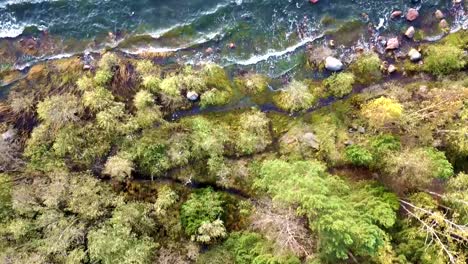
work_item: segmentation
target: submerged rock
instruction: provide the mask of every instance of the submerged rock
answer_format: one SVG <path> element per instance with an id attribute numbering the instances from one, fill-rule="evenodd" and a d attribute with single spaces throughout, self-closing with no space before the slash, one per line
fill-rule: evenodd
<path id="1" fill-rule="evenodd" d="M 399 41 L 397 37 L 393 38 L 391 38 L 387 41 L 386 50 L 391 50 L 398 49 L 400 44 Z"/>
<path id="2" fill-rule="evenodd" d="M 413 21 L 417 19 L 419 15 L 419 14 L 418 10 L 414 9 L 415 8 L 410 8 L 407 13 L 406 15 L 406 19 L 409 21 Z"/>
<path id="3" fill-rule="evenodd" d="M 399 10 L 396 10 L 392 12 L 390 16 L 391 18 L 395 18 L 400 17 L 402 16 L 403 12 Z"/>
<path id="4" fill-rule="evenodd" d="M 187 99 L 191 101 L 196 101 L 199 97 L 198 93 L 197 93 L 193 91 L 189 91 L 186 96 Z"/>
<path id="5" fill-rule="evenodd" d="M 325 59 L 325 68 L 330 71 L 339 71 L 343 69 L 343 64 L 339 59 L 329 56 Z"/>
<path id="6" fill-rule="evenodd" d="M 391 64 L 390 64 L 388 68 L 388 73 L 392 73 L 397 71 L 397 69 L 395 65 Z"/>
<path id="7" fill-rule="evenodd" d="M 443 19 L 439 22 L 439 26 L 441 29 L 445 29 L 449 28 L 449 26 L 448 22 L 444 19 Z"/>
<path id="8" fill-rule="evenodd" d="M 439 20 L 444 18 L 445 16 L 441 10 L 436 10 L 434 14 L 437 19 L 439 19 Z"/>
<path id="9" fill-rule="evenodd" d="M 420 60 L 422 57 L 421 53 L 415 49 L 413 48 L 409 51 L 408 55 L 411 61 L 415 62 L 416 61 Z"/>
<path id="10" fill-rule="evenodd" d="M 415 33 L 415 28 L 412 26 L 411 26 L 406 30 L 405 35 L 405 36 L 409 38 L 413 38 Z"/>

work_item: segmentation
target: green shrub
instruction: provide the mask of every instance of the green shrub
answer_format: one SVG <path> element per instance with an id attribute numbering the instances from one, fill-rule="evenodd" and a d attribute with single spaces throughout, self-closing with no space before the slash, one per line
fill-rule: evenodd
<path id="1" fill-rule="evenodd" d="M 78 98 L 74 95 L 70 94 L 64 94 L 60 95 L 55 95 L 48 98 L 43 101 L 38 103 L 37 108 L 37 112 L 39 119 L 45 122 L 45 123 L 60 127 L 67 123 L 72 122 L 76 122 L 80 119 L 79 116 L 83 111 L 83 109 L 80 103 Z"/>
<path id="2" fill-rule="evenodd" d="M 98 70 L 95 75 L 94 78 L 95 83 L 98 85 L 103 86 L 109 83 L 112 79 L 113 75 L 111 71 L 105 70 Z"/>
<path id="3" fill-rule="evenodd" d="M 158 77 L 160 76 L 161 70 L 158 66 L 153 64 L 150 60 L 139 60 L 136 64 L 136 70 L 141 76 L 145 76 L 154 75 L 152 76 Z"/>
<path id="4" fill-rule="evenodd" d="M 121 154 L 119 155 L 113 156 L 108 159 L 106 163 L 104 168 L 103 173 L 109 175 L 113 178 L 119 181 L 123 181 L 131 177 L 132 171 L 134 170 L 132 161 L 125 157 L 123 156 L 126 156 Z"/>
<path id="5" fill-rule="evenodd" d="M 305 110 L 313 106 L 313 104 L 317 101 L 317 97 L 310 91 L 308 86 L 303 82 L 293 80 L 288 86 L 281 90 L 279 94 L 274 98 L 277 105 L 282 109 L 292 112 Z"/>
<path id="6" fill-rule="evenodd" d="M 144 78 L 143 76 L 143 81 L 142 83 L 144 87 L 153 93 L 159 92 L 161 83 L 162 82 L 161 79 L 155 76 L 145 76 Z"/>
<path id="7" fill-rule="evenodd" d="M 94 111 L 99 111 L 104 109 L 110 106 L 114 101 L 114 97 L 112 93 L 108 90 L 100 86 L 96 88 L 91 90 L 88 90 L 84 92 L 82 97 L 83 105 L 89 108 Z"/>
<path id="8" fill-rule="evenodd" d="M 353 145 L 346 148 L 346 158 L 353 164 L 359 166 L 368 166 L 372 163 L 373 159 L 372 155 L 368 150 L 361 146 L 357 145 Z"/>
<path id="9" fill-rule="evenodd" d="M 228 104 L 230 100 L 231 94 L 230 92 L 226 91 L 221 91 L 215 88 L 212 89 L 202 94 L 200 100 L 200 105 L 203 109 L 204 108 L 211 106 L 220 106 Z"/>
<path id="10" fill-rule="evenodd" d="M 162 80 L 159 86 L 160 92 L 161 92 L 166 95 L 171 96 L 180 96 L 180 94 L 178 80 L 177 76 L 170 76 L 172 77 L 168 77 Z"/>
<path id="11" fill-rule="evenodd" d="M 351 65 L 351 69 L 355 76 L 357 81 L 362 84 L 369 84 L 377 81 L 382 78 L 382 74 L 380 70 L 381 62 L 377 54 L 373 53 L 367 53 L 358 57 L 356 61 Z"/>
<path id="12" fill-rule="evenodd" d="M 120 60 L 117 56 L 117 55 L 113 53 L 108 52 L 104 54 L 98 64 L 98 66 L 100 69 L 108 72 L 112 72 L 112 68 L 118 66 L 120 62 Z"/>
<path id="13" fill-rule="evenodd" d="M 237 85 L 245 94 L 254 95 L 264 92 L 268 87 L 268 81 L 266 77 L 262 75 L 258 74 L 248 74 L 248 75 L 241 77 L 238 78 L 234 81 Z"/>
<path id="14" fill-rule="evenodd" d="M 330 94 L 336 97 L 342 97 L 350 93 L 352 90 L 355 80 L 354 76 L 352 73 L 348 73 L 342 72 L 343 73 L 334 74 L 328 78 L 323 81 L 325 82 L 323 82 L 325 86 L 329 90 Z"/>
<path id="15" fill-rule="evenodd" d="M 136 93 L 134 98 L 133 101 L 135 107 L 139 110 L 141 110 L 151 106 L 154 105 L 154 99 L 152 95 L 152 94 L 147 91 L 143 90 L 141 90 Z"/>
<path id="16" fill-rule="evenodd" d="M 393 99 L 384 97 L 380 97 L 371 101 L 367 103 L 362 106 L 361 113 L 366 120 L 368 121 L 369 125 L 375 128 L 379 128 L 391 123 L 397 123 L 401 120 L 403 113 L 403 106 L 397 101 Z"/>
<path id="17" fill-rule="evenodd" d="M 431 160 L 432 160 L 433 166 L 434 177 L 442 179 L 448 179 L 454 175 L 454 172 L 452 164 L 448 161 L 444 153 L 433 148 L 429 148 L 425 151 Z"/>
<path id="18" fill-rule="evenodd" d="M 461 49 L 453 46 L 447 45 L 435 45 L 429 47 L 426 51 L 426 57 L 424 67 L 425 71 L 429 72 L 434 75 L 441 76 L 449 74 L 463 69 L 466 64 L 466 59 L 464 59 L 464 51 Z"/>
<path id="19" fill-rule="evenodd" d="M 188 200 L 182 205 L 181 210 L 181 222 L 186 234 L 190 236 L 196 236 L 198 233 L 200 227 L 205 223 L 211 223 L 217 220 L 222 220 L 225 212 L 223 206 L 224 206 L 224 202 L 219 193 L 215 192 L 210 188 L 198 190 L 190 195 Z"/>

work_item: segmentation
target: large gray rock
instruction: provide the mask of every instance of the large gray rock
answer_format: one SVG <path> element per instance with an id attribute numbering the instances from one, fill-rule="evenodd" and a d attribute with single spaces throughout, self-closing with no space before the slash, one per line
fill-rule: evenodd
<path id="1" fill-rule="evenodd" d="M 406 30 L 405 35 L 405 36 L 409 38 L 413 38 L 415 34 L 415 28 L 412 26 L 411 26 Z"/>
<path id="2" fill-rule="evenodd" d="M 329 56 L 325 59 L 325 68 L 330 71 L 339 71 L 343 69 L 343 64 L 339 59 Z"/>
<path id="3" fill-rule="evenodd" d="M 411 61 L 416 62 L 414 61 L 419 61 L 422 57 L 421 53 L 415 49 L 413 47 L 408 53 L 408 55 Z"/>
<path id="4" fill-rule="evenodd" d="M 196 101 L 199 97 L 198 93 L 197 93 L 193 91 L 189 91 L 186 96 L 188 100 L 192 101 Z"/>
<path id="5" fill-rule="evenodd" d="M 319 150 L 320 146 L 319 141 L 316 135 L 310 132 L 309 132 L 307 133 L 306 133 L 302 136 L 301 141 L 303 143 L 314 149 Z"/>

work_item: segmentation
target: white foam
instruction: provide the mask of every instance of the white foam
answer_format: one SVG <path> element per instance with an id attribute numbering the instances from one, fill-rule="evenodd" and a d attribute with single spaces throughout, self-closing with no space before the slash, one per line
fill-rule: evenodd
<path id="1" fill-rule="evenodd" d="M 26 3 L 35 4 L 45 2 L 50 2 L 59 1 L 57 0 L 10 0 L 0 3 L 0 8 L 4 8 L 10 5 L 24 4 Z"/>
<path id="2" fill-rule="evenodd" d="M 261 55 L 252 56 L 252 57 L 246 60 L 227 59 L 230 61 L 234 64 L 246 66 L 256 64 L 262 61 L 265 61 L 271 58 L 280 57 L 293 52 L 297 50 L 299 48 L 307 44 L 323 37 L 325 35 L 321 34 L 319 36 L 306 38 L 301 41 L 298 43 L 283 50 L 278 51 L 272 50 L 271 50 L 265 54 Z"/>

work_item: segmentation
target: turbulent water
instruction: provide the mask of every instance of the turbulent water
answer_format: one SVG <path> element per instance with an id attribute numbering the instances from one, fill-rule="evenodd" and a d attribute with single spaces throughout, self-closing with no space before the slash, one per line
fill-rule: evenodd
<path id="1" fill-rule="evenodd" d="M 295 52 L 310 43 L 323 41 L 324 33 L 356 20 L 367 26 L 370 22 L 373 29 L 380 34 L 399 33 L 407 24 L 404 19 L 393 21 L 388 18 L 392 10 L 407 10 L 410 6 L 419 9 L 422 14 L 421 22 L 438 8 L 447 13 L 453 13 L 451 0 L 423 0 L 419 1 L 401 0 L 320 0 L 318 4 L 311 4 L 306 0 L 190 0 L 183 1 L 171 0 L 0 0 L 0 39 L 14 38 L 19 39 L 26 36 L 47 37 L 54 40 L 53 48 L 46 49 L 41 53 L 30 56 L 22 56 L 16 61 L 18 65 L 40 58 L 78 53 L 97 50 L 108 47 L 134 54 L 149 51 L 175 51 L 178 59 L 184 62 L 215 61 L 225 66 L 236 65 L 247 67 L 255 67 L 268 73 L 277 74 L 294 66 L 296 61 L 300 59 Z M 453 30 L 467 25 L 466 16 L 463 11 L 449 17 Z M 356 38 L 362 42 L 369 41 L 360 32 Z M 228 48 L 229 43 L 235 43 L 236 49 Z M 213 52 L 207 55 L 206 48 L 212 48 Z"/>

